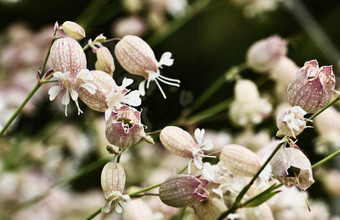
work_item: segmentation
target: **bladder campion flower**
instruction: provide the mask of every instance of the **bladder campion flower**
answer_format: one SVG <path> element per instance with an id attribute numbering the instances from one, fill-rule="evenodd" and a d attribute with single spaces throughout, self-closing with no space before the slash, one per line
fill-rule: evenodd
<path id="1" fill-rule="evenodd" d="M 209 181 L 200 178 L 199 176 L 197 177 L 185 174 L 178 174 L 167 179 L 161 186 L 159 190 L 159 195 L 162 202 L 170 206 L 177 207 L 186 207 L 195 205 L 195 204 L 205 200 L 208 198 L 208 192 L 205 188 L 209 182 Z"/>
<path id="2" fill-rule="evenodd" d="M 105 198 L 106 202 L 101 211 L 108 214 L 111 210 L 111 206 L 114 206 L 116 213 L 122 213 L 124 206 L 125 208 L 126 203 L 131 198 L 127 195 L 122 195 L 125 187 L 126 176 L 123 167 L 118 163 L 112 162 L 108 162 L 104 167 L 101 174 L 101 184 L 102 188 Z"/>
<path id="3" fill-rule="evenodd" d="M 146 88 L 149 88 L 150 81 L 155 81 L 164 98 L 167 98 L 159 83 L 159 81 L 169 85 L 179 87 L 180 80 L 173 79 L 160 75 L 159 68 L 162 68 L 162 65 L 171 66 L 174 60 L 170 58 L 172 54 L 169 52 L 165 52 L 161 57 L 160 61 L 156 60 L 154 53 L 150 46 L 143 40 L 136 36 L 131 35 L 127 35 L 120 40 L 117 44 L 115 48 L 115 54 L 117 59 L 123 68 L 130 73 L 142 76 L 146 79 L 140 83 L 139 88 L 140 93 L 142 96 L 145 95 L 145 82 L 146 84 Z"/>
<path id="4" fill-rule="evenodd" d="M 279 137 L 284 136 L 289 136 L 289 137 L 293 136 L 294 138 L 303 131 L 306 127 L 306 122 L 304 116 L 307 113 L 299 106 L 293 106 L 295 107 L 286 108 L 280 111 L 277 117 L 276 122 L 278 129 L 279 129 L 276 135 Z"/>
<path id="5" fill-rule="evenodd" d="M 272 166 L 272 170 L 273 176 L 281 182 L 286 186 L 291 187 L 295 185 L 299 188 L 305 190 L 311 186 L 314 182 L 311 166 L 309 159 L 305 155 L 305 154 L 298 149 L 290 147 L 288 148 L 281 148 L 275 155 L 269 164 Z"/>
<path id="6" fill-rule="evenodd" d="M 290 83 L 287 90 L 288 94 L 288 100 L 291 105 L 295 106 L 299 106 L 308 113 L 313 113 L 325 106 L 331 99 L 333 97 L 335 85 L 335 77 L 331 66 L 324 66 L 319 68 L 317 60 L 306 61 L 303 67 L 299 69 Z"/>
<path id="7" fill-rule="evenodd" d="M 163 128 L 160 134 L 160 140 L 163 146 L 172 153 L 186 158 L 190 158 L 188 169 L 188 173 L 191 174 L 191 163 L 194 162 L 195 166 L 199 169 L 203 169 L 203 165 L 202 158 L 205 157 L 214 157 L 212 156 L 208 156 L 204 154 L 203 150 L 211 150 L 213 147 L 212 143 L 208 139 L 208 141 L 203 142 L 203 138 L 205 131 L 204 129 L 201 130 L 197 128 L 195 131 L 195 136 L 196 142 L 189 133 L 178 127 L 174 126 L 168 126 Z"/>

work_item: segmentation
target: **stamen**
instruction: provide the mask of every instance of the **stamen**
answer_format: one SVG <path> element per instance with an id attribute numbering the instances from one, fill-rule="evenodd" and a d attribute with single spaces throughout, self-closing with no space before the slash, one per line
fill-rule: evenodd
<path id="1" fill-rule="evenodd" d="M 157 79 L 165 84 L 177 87 L 180 87 L 180 85 L 176 83 L 174 83 L 168 82 L 161 78 L 159 78 Z"/>
<path id="2" fill-rule="evenodd" d="M 176 82 L 180 83 L 180 80 L 176 79 L 169 78 L 162 75 L 157 76 L 160 78 L 162 78 L 169 81 Z"/>
<path id="3" fill-rule="evenodd" d="M 311 212 L 310 204 L 309 203 L 306 197 L 301 188 L 301 185 L 297 176 L 296 173 L 294 173 L 295 177 L 299 187 L 298 187 L 300 190 L 303 196 L 307 206 L 309 212 Z"/>
<path id="4" fill-rule="evenodd" d="M 155 82 L 162 94 L 164 99 L 166 99 L 167 98 L 165 94 L 157 80 L 156 79 L 154 80 Z"/>

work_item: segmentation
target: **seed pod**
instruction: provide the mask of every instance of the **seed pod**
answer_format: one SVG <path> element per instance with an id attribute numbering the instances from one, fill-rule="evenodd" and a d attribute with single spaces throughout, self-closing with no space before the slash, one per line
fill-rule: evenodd
<path id="1" fill-rule="evenodd" d="M 77 74 L 83 69 L 86 69 L 86 65 L 87 65 L 85 53 L 79 43 L 75 40 L 71 38 L 60 38 L 54 42 L 51 48 L 50 55 L 52 69 L 56 72 L 60 72 L 64 73 L 66 72 L 70 72 L 70 78 L 75 79 Z"/>
<path id="2" fill-rule="evenodd" d="M 293 106 L 299 106 L 308 113 L 313 113 L 325 106 L 331 99 L 333 97 L 335 85 L 335 77 L 331 66 L 324 66 L 319 68 L 317 60 L 312 60 L 306 62 L 303 67 L 299 69 L 290 83 L 287 90 L 288 98 L 289 103 Z"/>
<path id="3" fill-rule="evenodd" d="M 85 88 L 84 87 L 80 87 L 77 91 L 79 95 L 79 98 L 90 108 L 96 111 L 103 112 L 107 109 L 107 106 L 106 99 L 109 93 L 113 90 L 117 90 L 118 87 L 116 83 L 112 77 L 106 73 L 102 71 L 96 70 L 90 71 L 93 77 L 93 80 L 91 80 L 91 84 L 93 84 L 96 88 L 96 93 L 92 94 Z"/>
<path id="4" fill-rule="evenodd" d="M 280 137 L 281 136 L 293 136 L 294 138 L 303 131 L 306 127 L 306 122 L 304 116 L 306 113 L 302 108 L 298 106 L 293 106 L 295 107 L 286 108 L 280 111 L 277 117 L 276 122 L 278 129 L 279 129 L 276 135 Z"/>
<path id="5" fill-rule="evenodd" d="M 67 21 L 63 23 L 62 27 L 64 32 L 69 36 L 74 39 L 78 40 L 82 40 L 85 36 L 85 32 L 83 28 L 78 24 L 74 22 L 70 21 Z"/>
<path id="6" fill-rule="evenodd" d="M 121 193 L 123 193 L 125 186 L 126 176 L 123 167 L 118 163 L 112 162 L 108 162 L 104 167 L 101 174 L 101 184 L 104 195 L 106 199 L 110 197 L 112 193 L 112 192 L 117 191 Z"/>
<path id="7" fill-rule="evenodd" d="M 281 182 L 287 187 L 291 187 L 295 185 L 301 189 L 305 190 L 310 187 L 310 186 L 314 181 L 312 173 L 311 166 L 309 159 L 299 150 L 295 148 L 282 148 L 275 154 L 270 163 L 272 170 L 273 176 Z"/>
<path id="8" fill-rule="evenodd" d="M 244 147 L 240 145 L 233 144 L 229 144 L 229 145 L 224 146 L 220 155 L 220 161 L 222 161 L 224 167 L 228 169 L 232 172 L 237 175 L 246 176 L 254 176 L 261 166 L 259 157 L 254 153 L 245 147 Z"/>
<path id="9" fill-rule="evenodd" d="M 128 106 L 122 106 L 122 107 L 113 112 L 107 121 L 106 124 L 105 132 L 107 140 L 112 144 L 122 149 L 126 149 L 140 141 L 141 138 L 145 136 L 144 127 L 142 123 L 141 124 L 140 114 L 137 110 Z"/>
<path id="10" fill-rule="evenodd" d="M 105 72 L 109 74 L 112 78 L 113 73 L 115 69 L 114 60 L 112 55 L 108 48 L 104 47 L 100 47 L 96 52 L 97 57 L 97 61 L 95 64 L 95 66 L 96 70 L 100 70 Z"/>
<path id="11" fill-rule="evenodd" d="M 247 65 L 251 68 L 257 72 L 261 73 L 270 71 L 275 65 L 281 57 L 285 56 L 287 52 L 287 42 L 278 36 L 275 35 L 259 41 L 253 44 L 248 51 L 246 56 L 247 60 Z"/>
<path id="12" fill-rule="evenodd" d="M 193 156 L 193 149 L 199 149 L 199 145 L 197 144 L 189 133 L 178 127 L 174 126 L 168 126 L 163 129 L 162 130 L 160 134 L 160 140 L 163 146 L 169 151 L 174 154 L 187 158 L 192 158 Z"/>
<path id="13" fill-rule="evenodd" d="M 207 192 L 204 187 L 208 184 L 208 181 L 200 179 L 190 175 L 180 174 L 175 176 L 168 178 L 161 186 L 159 190 L 159 195 L 162 202 L 169 206 L 178 207 L 183 207 L 192 206 L 201 201 L 207 200 Z"/>

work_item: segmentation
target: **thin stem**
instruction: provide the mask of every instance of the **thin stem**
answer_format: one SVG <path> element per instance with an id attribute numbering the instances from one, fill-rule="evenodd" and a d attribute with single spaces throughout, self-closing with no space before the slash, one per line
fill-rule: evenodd
<path id="1" fill-rule="evenodd" d="M 239 64 L 241 65 L 231 67 L 230 69 L 223 74 L 207 89 L 204 92 L 195 102 L 190 109 L 190 112 L 194 112 L 196 110 L 210 97 L 227 81 L 227 77 L 228 77 L 232 74 L 238 73 L 246 69 L 248 65 L 244 64 Z"/>
<path id="2" fill-rule="evenodd" d="M 7 122 L 4 126 L 0 132 L 0 136 L 2 136 L 11 124 L 21 111 L 27 103 L 32 97 L 40 87 L 42 84 L 39 80 L 32 90 L 28 95 L 21 105 L 18 108 Z"/>
<path id="3" fill-rule="evenodd" d="M 226 212 L 222 213 L 218 219 L 218 220 L 222 220 L 226 217 L 231 213 L 233 213 L 238 207 L 239 209 L 239 205 L 243 197 L 252 185 L 263 170 L 281 147 L 285 142 L 282 142 L 277 145 L 277 146 L 261 167 L 253 177 L 250 182 L 246 185 L 238 195 L 235 200 L 232 206 Z"/>
<path id="4" fill-rule="evenodd" d="M 52 40 L 51 42 L 46 56 L 41 70 L 40 81 L 44 75 L 48 59 L 50 54 L 51 48 L 53 44 L 56 39 L 55 36 L 58 30 L 57 28 L 53 34 Z"/>
<path id="5" fill-rule="evenodd" d="M 340 150 L 337 150 L 337 151 L 329 155 L 318 162 L 312 165 L 312 169 L 316 168 L 317 167 L 322 165 L 330 160 L 340 154 Z"/>
<path id="6" fill-rule="evenodd" d="M 312 120 L 328 108 L 334 104 L 338 101 L 340 100 L 340 96 L 338 94 L 338 96 L 324 107 L 323 108 L 319 110 L 310 117 L 306 120 L 308 121 L 309 120 Z"/>
<path id="7" fill-rule="evenodd" d="M 87 216 L 86 220 L 90 220 L 97 216 L 97 215 L 101 213 L 101 208 L 98 209 L 88 217 Z"/>
<path id="8" fill-rule="evenodd" d="M 150 190 L 161 186 L 162 183 L 158 183 L 160 184 L 155 184 L 155 185 L 144 188 L 136 192 L 130 193 L 129 196 L 135 196 L 139 195 L 139 194 Z"/>

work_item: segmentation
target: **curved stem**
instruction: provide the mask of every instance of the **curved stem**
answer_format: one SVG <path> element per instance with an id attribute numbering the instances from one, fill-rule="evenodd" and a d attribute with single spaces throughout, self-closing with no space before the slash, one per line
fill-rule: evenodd
<path id="1" fill-rule="evenodd" d="M 86 218 L 86 220 L 90 220 L 97 216 L 97 215 L 101 213 L 101 208 L 97 209 L 96 211 Z"/>
<path id="2" fill-rule="evenodd" d="M 337 150 L 337 151 L 329 155 L 318 162 L 312 165 L 312 169 L 316 168 L 317 167 L 322 165 L 330 160 L 335 157 L 339 155 L 340 154 L 340 150 Z"/>
<path id="3" fill-rule="evenodd" d="M 21 111 L 27 103 L 32 97 L 40 87 L 42 84 L 39 80 L 32 90 L 28 95 L 21 105 L 18 108 L 7 122 L 1 130 L 0 132 L 0 136 L 2 136 L 11 124 Z"/>

